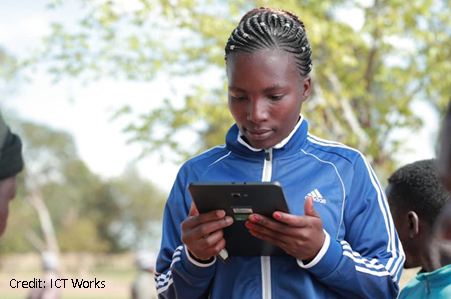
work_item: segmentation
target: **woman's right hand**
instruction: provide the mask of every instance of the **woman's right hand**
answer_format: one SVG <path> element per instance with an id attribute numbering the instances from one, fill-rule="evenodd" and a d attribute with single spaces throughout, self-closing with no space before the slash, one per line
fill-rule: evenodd
<path id="1" fill-rule="evenodd" d="M 233 223 L 233 217 L 227 216 L 224 210 L 216 210 L 200 214 L 194 204 L 193 202 L 188 217 L 182 222 L 181 227 L 182 235 L 181 240 L 194 258 L 203 261 L 207 261 L 218 254 L 225 246 L 226 242 L 223 236 L 223 228 L 229 226 Z"/>

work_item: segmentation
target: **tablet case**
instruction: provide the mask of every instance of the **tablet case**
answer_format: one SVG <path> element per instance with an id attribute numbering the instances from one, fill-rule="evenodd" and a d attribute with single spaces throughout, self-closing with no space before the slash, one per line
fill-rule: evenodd
<path id="1" fill-rule="evenodd" d="M 249 230 L 245 225 L 246 220 L 250 214 L 255 213 L 272 218 L 273 211 L 280 211 L 289 213 L 288 207 L 281 184 L 278 182 L 193 182 L 188 185 L 188 190 L 200 213 L 221 209 L 225 210 L 226 214 L 234 218 L 234 222 L 231 226 L 224 228 L 224 237 L 226 241 L 226 248 L 230 256 L 278 256 L 287 255 L 287 253 L 277 246 L 255 237 L 250 234 Z"/>

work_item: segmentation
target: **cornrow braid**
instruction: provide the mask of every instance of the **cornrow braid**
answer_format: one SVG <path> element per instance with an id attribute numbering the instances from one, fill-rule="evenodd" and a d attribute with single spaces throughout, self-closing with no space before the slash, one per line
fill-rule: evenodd
<path id="1" fill-rule="evenodd" d="M 304 23 L 297 16 L 290 12 L 282 10 L 265 7 L 259 7 L 248 12 L 240 21 L 238 25 L 231 34 L 227 42 L 225 49 L 225 58 L 227 61 L 227 56 L 231 53 L 242 51 L 250 53 L 265 49 L 279 49 L 294 54 L 295 59 L 301 75 L 305 76 L 309 74 L 312 68 L 312 62 L 311 57 L 312 53 L 311 48 L 306 35 Z"/>

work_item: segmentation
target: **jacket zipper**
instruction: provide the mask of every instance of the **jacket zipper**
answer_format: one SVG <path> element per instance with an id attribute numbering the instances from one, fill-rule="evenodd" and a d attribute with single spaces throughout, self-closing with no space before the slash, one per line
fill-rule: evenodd
<path id="1" fill-rule="evenodd" d="M 265 158 L 263 172 L 262 180 L 263 182 L 267 182 L 271 181 L 272 171 L 272 167 L 273 149 L 271 148 L 269 149 L 265 149 Z"/>
<path id="2" fill-rule="evenodd" d="M 262 256 L 261 259 L 262 283 L 262 299 L 272 299 L 271 288 L 271 271 L 270 256 Z M 268 148 L 270 149 L 265 149 L 265 156 L 263 172 L 262 179 L 263 182 L 267 182 L 271 181 L 272 171 L 273 148 Z"/>

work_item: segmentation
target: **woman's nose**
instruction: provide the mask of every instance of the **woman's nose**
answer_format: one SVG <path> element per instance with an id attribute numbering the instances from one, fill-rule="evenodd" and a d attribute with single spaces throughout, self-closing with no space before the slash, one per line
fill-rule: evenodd
<path id="1" fill-rule="evenodd" d="M 268 113 L 267 109 L 268 109 L 267 105 L 264 101 L 260 100 L 254 100 L 249 103 L 248 115 L 247 119 L 255 123 L 258 123 L 266 121 L 268 117 Z"/>

